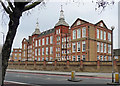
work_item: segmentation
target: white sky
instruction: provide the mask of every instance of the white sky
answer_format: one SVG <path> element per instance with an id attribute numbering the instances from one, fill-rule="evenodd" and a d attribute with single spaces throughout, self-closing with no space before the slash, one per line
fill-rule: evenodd
<path id="1" fill-rule="evenodd" d="M 53 0 L 52 1 L 52 2 L 47 0 L 47 2 L 45 6 L 39 6 L 32 10 L 31 11 L 31 15 L 30 13 L 27 17 L 27 14 L 25 14 L 21 17 L 20 22 L 19 29 L 18 27 L 17 33 L 15 39 L 13 43 L 13 47 L 16 48 L 21 48 L 22 40 L 24 37 L 26 38 L 34 32 L 36 26 L 37 18 L 38 18 L 40 30 L 41 32 L 49 29 L 53 28 L 58 21 L 59 20 L 60 12 L 61 5 L 63 5 L 63 8 L 66 22 L 71 26 L 75 21 L 78 18 L 80 18 L 84 20 L 94 24 L 100 21 L 101 20 L 105 21 L 104 22 L 107 26 L 109 28 L 114 25 L 115 26 L 114 35 L 114 48 L 118 48 L 118 5 L 117 1 L 114 5 L 110 6 L 106 6 L 108 7 L 101 13 L 99 12 L 102 10 L 95 11 L 96 4 L 95 3 L 91 3 L 92 0 L 87 0 L 87 3 L 86 0 L 81 0 L 81 1 L 78 5 L 78 3 L 61 2 Z M 2 36 L 1 32 L 4 32 L 6 36 L 7 32 L 7 25 L 3 24 L 0 24 L 0 40 L 0 44 L 2 44 Z M 1 12 L 0 15 L 0 23 L 3 21 Z M 5 18 L 6 23 L 8 24 L 8 18 Z"/>

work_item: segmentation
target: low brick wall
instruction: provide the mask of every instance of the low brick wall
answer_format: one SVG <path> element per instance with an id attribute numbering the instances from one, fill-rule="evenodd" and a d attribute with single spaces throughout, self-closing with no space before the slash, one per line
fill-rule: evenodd
<path id="1" fill-rule="evenodd" d="M 52 62 L 44 61 L 20 61 L 18 62 L 9 62 L 8 64 L 8 68 L 11 69 L 18 69 L 33 70 L 37 70 L 52 71 L 70 71 L 85 72 L 111 72 L 112 70 L 112 62 L 110 61 L 79 61 L 81 62 L 75 61 L 76 62 L 72 61 L 50 61 Z M 114 61 L 114 71 L 116 72 L 120 72 L 120 61 Z"/>

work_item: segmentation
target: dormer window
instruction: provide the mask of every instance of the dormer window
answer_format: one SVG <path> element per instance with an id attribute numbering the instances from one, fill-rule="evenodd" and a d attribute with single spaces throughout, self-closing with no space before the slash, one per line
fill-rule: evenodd
<path id="1" fill-rule="evenodd" d="M 77 25 L 80 25 L 81 23 L 81 21 L 77 21 Z"/>

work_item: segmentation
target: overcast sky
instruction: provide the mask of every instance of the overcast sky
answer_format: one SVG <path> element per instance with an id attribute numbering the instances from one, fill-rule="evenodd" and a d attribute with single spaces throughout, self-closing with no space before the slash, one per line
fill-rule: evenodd
<path id="1" fill-rule="evenodd" d="M 59 20 L 61 5 L 63 5 L 63 8 L 66 22 L 70 25 L 68 26 L 70 26 L 74 23 L 77 18 L 80 18 L 84 20 L 94 24 L 100 21 L 101 20 L 103 20 L 106 25 L 109 29 L 114 25 L 115 26 L 114 35 L 114 48 L 118 48 L 118 5 L 117 1 L 114 5 L 110 6 L 107 6 L 104 11 L 103 10 L 101 14 L 100 11 L 102 10 L 99 10 L 95 11 L 96 4 L 95 3 L 91 3 L 92 0 L 81 0 L 81 2 L 79 4 L 77 3 L 62 2 L 54 0 L 51 1 L 46 1 L 48 2 L 44 5 L 46 6 L 39 6 L 32 10 L 31 12 L 32 13 L 27 16 L 27 14 L 25 14 L 21 17 L 20 21 L 20 25 L 19 25 L 15 39 L 13 43 L 13 47 L 16 48 L 21 48 L 21 43 L 23 38 L 27 38 L 34 32 L 36 25 L 37 19 L 38 17 L 39 27 L 41 32 L 49 29 L 53 28 L 58 21 Z M 0 32 L 4 32 L 6 36 L 8 28 L 7 25 L 1 23 L 2 20 L 3 22 L 2 15 L 0 12 Z M 0 44 L 2 44 L 2 37 L 3 37 L 2 33 L 0 33 Z M 9 20 L 9 18 L 4 18 L 4 20 L 6 23 L 7 24 Z M 61 0 L 63 1 L 65 0 Z"/>

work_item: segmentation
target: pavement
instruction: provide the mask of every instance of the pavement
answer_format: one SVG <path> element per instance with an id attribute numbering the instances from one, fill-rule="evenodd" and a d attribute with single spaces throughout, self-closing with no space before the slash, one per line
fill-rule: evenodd
<path id="1" fill-rule="evenodd" d="M 45 74 L 58 75 L 66 75 L 70 76 L 71 74 L 71 72 L 65 72 L 51 71 L 43 71 L 29 70 L 21 70 L 11 69 L 7 69 L 7 72 L 15 72 L 28 73 L 33 73 L 38 74 L 36 73 L 41 74 Z M 81 76 L 94 77 L 100 77 L 103 78 L 101 77 L 108 78 L 112 78 L 112 73 L 97 73 L 83 72 L 75 72 L 76 77 L 77 76 Z"/>

